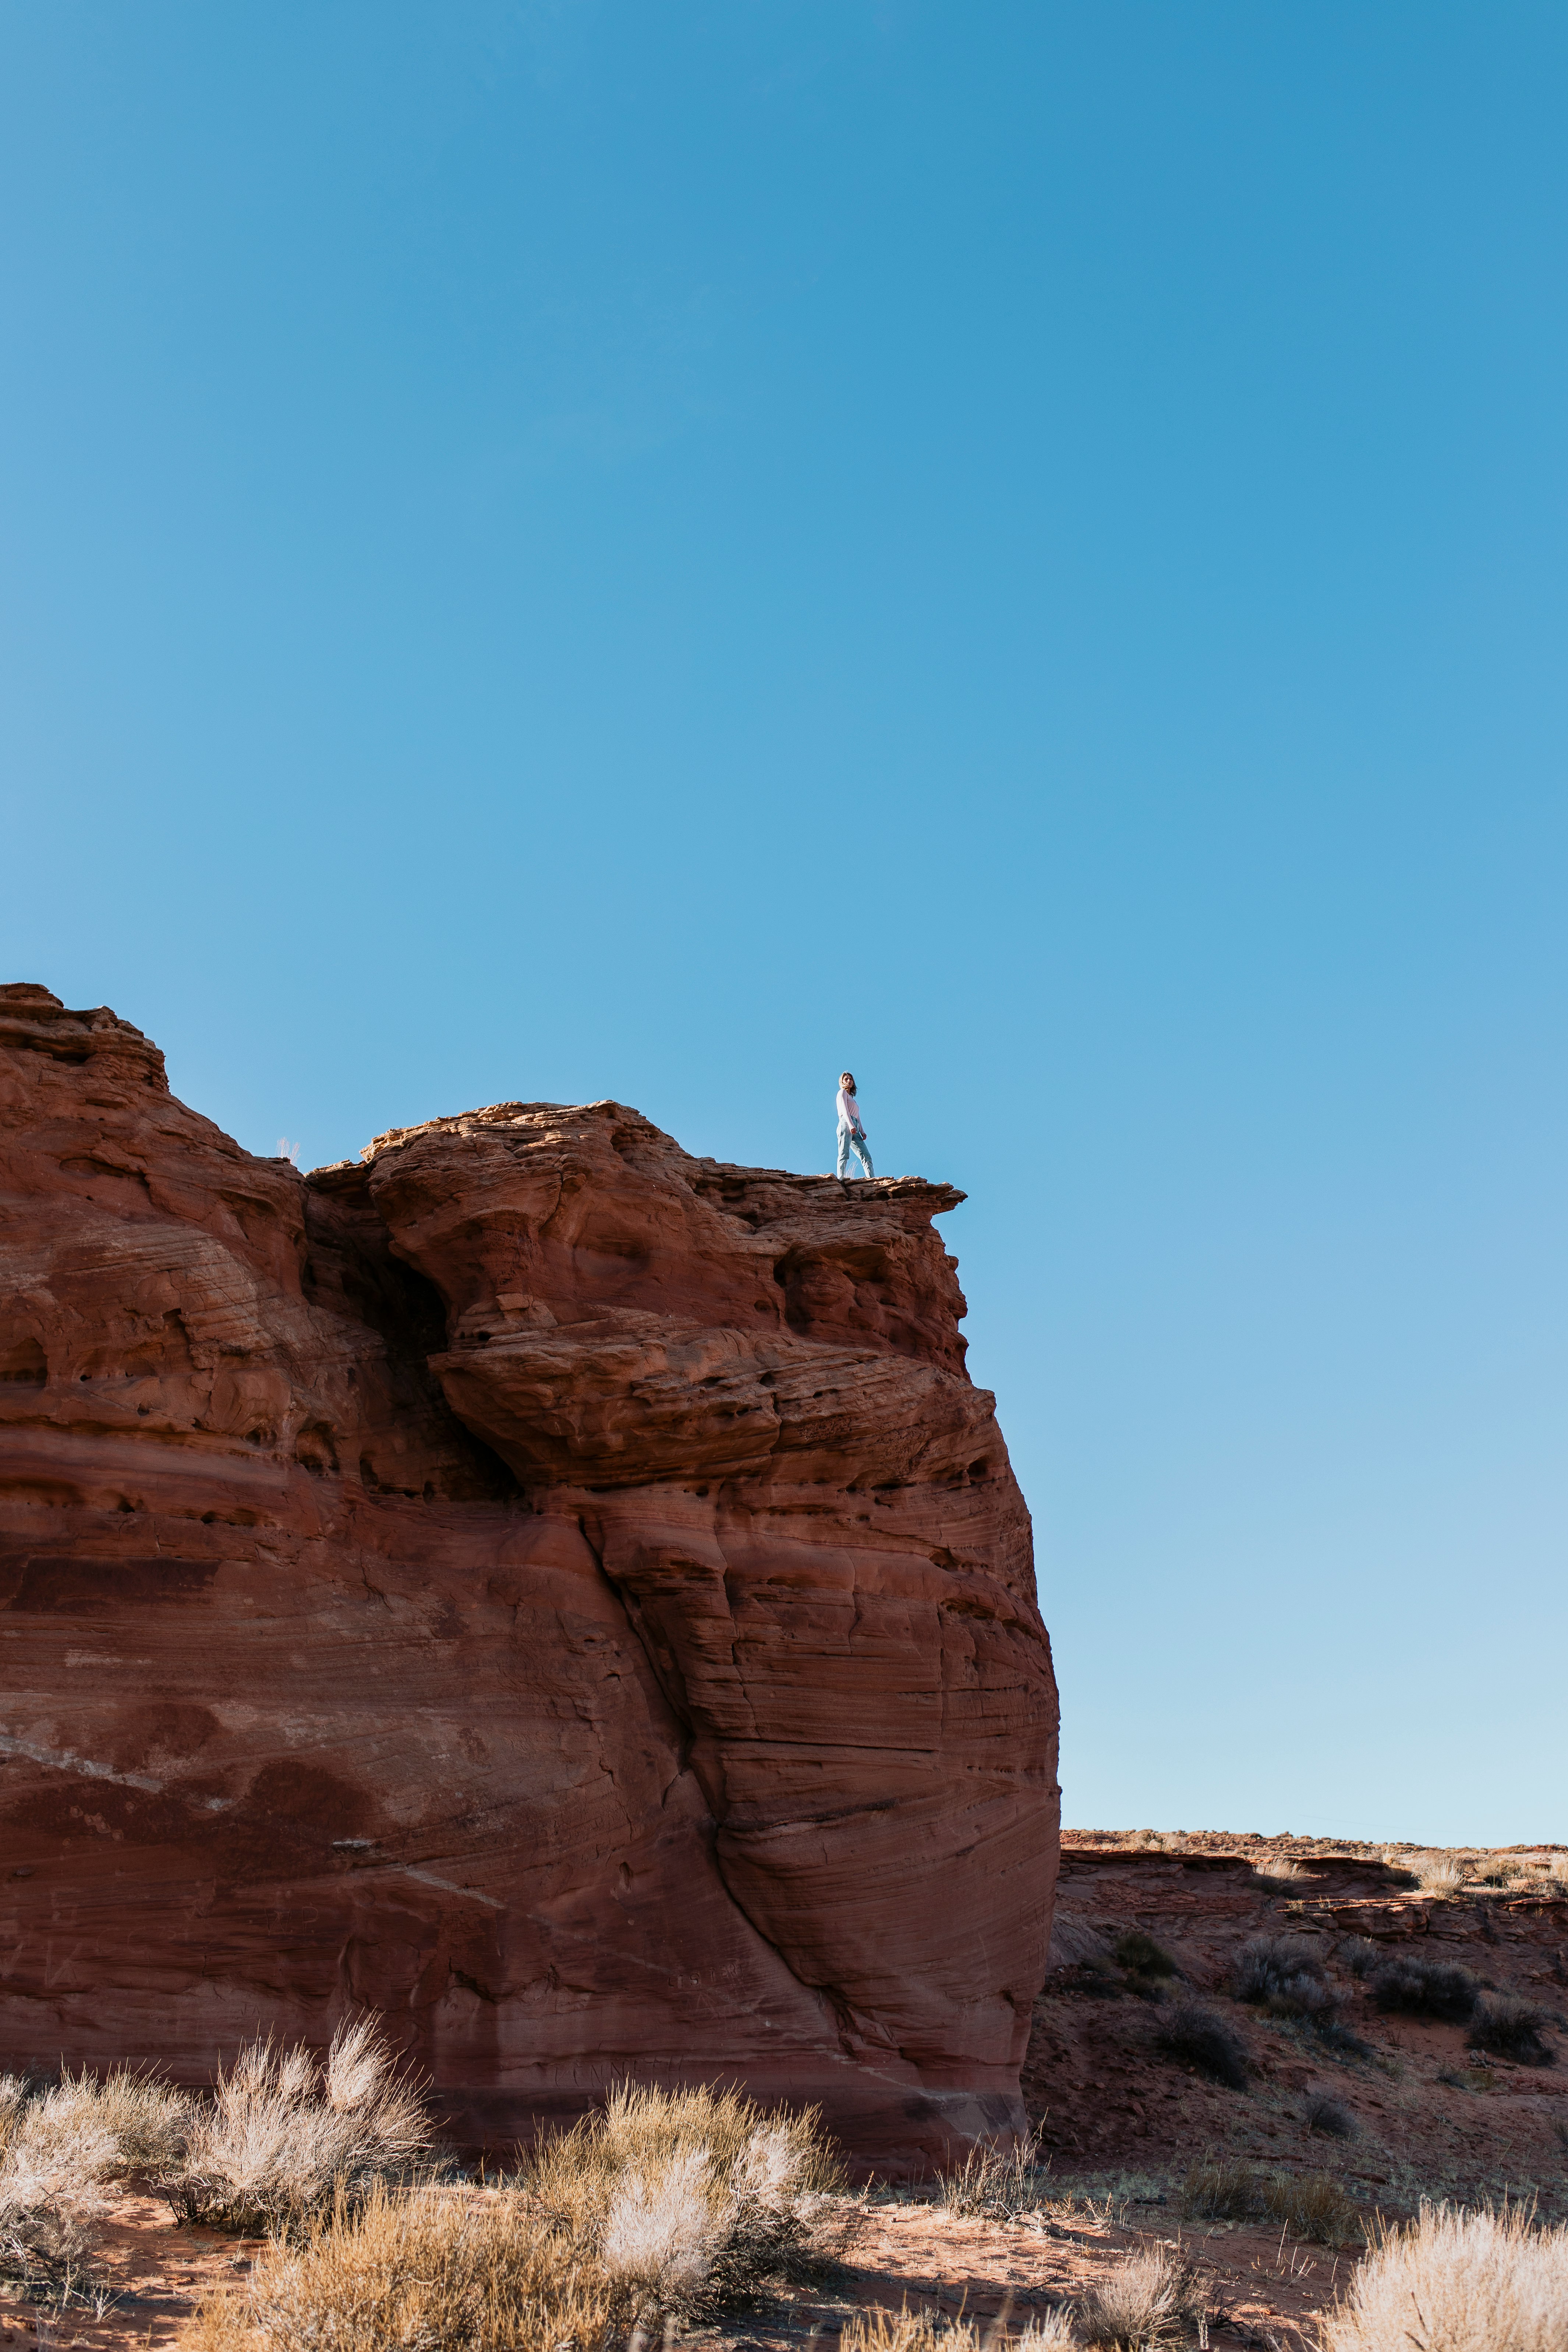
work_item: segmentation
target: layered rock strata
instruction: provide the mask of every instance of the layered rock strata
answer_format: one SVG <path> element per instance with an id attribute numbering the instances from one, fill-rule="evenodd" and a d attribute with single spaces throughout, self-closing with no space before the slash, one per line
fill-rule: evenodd
<path id="1" fill-rule="evenodd" d="M 356 2003 L 383 2010 L 466 2139 L 493 2145 L 587 2104 L 615 2077 L 739 2080 L 762 2097 L 815 2101 L 864 2160 L 910 2166 L 1021 2120 L 1017 2074 L 1046 1959 L 1056 1853 L 1055 1688 L 1033 1586 L 1028 1519 L 986 1394 L 964 1374 L 961 1290 L 931 1221 L 963 1196 L 912 1179 L 847 1183 L 698 1160 L 630 1108 L 512 1103 L 378 1138 L 357 1162 L 313 1173 L 251 1156 L 170 1095 L 159 1052 L 130 1024 L 23 985 L 0 996 L 0 2066 L 151 2058 L 196 2081 L 258 2027 L 319 2040 Z"/>

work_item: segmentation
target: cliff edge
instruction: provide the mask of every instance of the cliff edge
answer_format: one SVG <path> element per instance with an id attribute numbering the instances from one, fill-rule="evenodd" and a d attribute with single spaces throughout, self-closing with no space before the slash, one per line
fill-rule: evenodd
<path id="1" fill-rule="evenodd" d="M 170 1095 L 160 1054 L 129 1024 L 23 984 L 0 994 L 0 2067 L 151 2058 L 195 2082 L 258 2027 L 321 2041 L 346 2009 L 374 2004 L 434 2083 L 457 2137 L 493 2146 L 588 2104 L 614 2077 L 739 2080 L 760 2097 L 815 2102 L 861 2159 L 897 2169 L 1023 2121 L 1017 2077 L 1046 1960 L 1057 1851 L 1056 1687 L 1035 1597 L 1028 1519 L 986 1394 L 963 1371 L 963 1294 L 931 1221 L 963 1196 L 910 1179 L 847 1183 L 698 1160 L 626 1107 L 507 1104 L 378 1138 L 358 1161 L 311 1174 L 250 1155 Z"/>

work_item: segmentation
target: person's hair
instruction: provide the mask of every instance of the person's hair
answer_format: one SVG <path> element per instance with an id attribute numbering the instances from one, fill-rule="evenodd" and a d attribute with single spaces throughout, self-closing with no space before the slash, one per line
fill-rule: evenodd
<path id="1" fill-rule="evenodd" d="M 853 1074 L 845 1070 L 841 1075 L 840 1082 L 842 1087 L 853 1094 L 856 1090 L 856 1087 Z"/>

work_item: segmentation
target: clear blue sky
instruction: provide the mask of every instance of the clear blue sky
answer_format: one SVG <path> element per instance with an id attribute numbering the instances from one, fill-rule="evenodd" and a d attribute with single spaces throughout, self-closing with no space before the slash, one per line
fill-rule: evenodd
<path id="1" fill-rule="evenodd" d="M 1563 1110 L 1568 408 L 1568 16 L 1560 6 L 1008 0 L 5 0 L 0 8 L 0 630 L 6 973 L 117 1009 L 164 1045 L 175 1089 L 256 1150 L 338 1159 L 385 1127 L 507 1097 L 628 1099 L 701 1153 L 816 1171 L 829 1165 L 835 1074 L 857 1068 L 879 1169 L 952 1178 L 973 1345 L 1029 1497 L 1064 1691 L 1065 1813 L 1074 1824 L 1290 1828 L 1447 1841 L 1567 1837 L 1568 1128 Z"/>

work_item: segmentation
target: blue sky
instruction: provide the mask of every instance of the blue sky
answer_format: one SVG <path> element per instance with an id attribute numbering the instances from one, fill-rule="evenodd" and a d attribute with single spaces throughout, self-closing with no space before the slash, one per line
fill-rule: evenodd
<path id="1" fill-rule="evenodd" d="M 0 3 L 0 735 L 7 973 L 117 1009 L 163 1044 L 176 1089 L 255 1150 L 334 1160 L 385 1127 L 507 1097 L 628 1099 L 702 1153 L 811 1170 L 829 1165 L 835 1073 L 857 1068 L 879 1169 L 952 1179 L 972 1346 L 1035 1512 L 1041 1588 L 1063 1683 L 1065 1813 L 1074 1824 L 1309 1830 L 1459 1842 L 1568 1836 L 1563 1748 L 1568 1317 L 1563 1091 L 1568 150 L 1560 131 L 1568 23 L 1560 7 L 773 0 L 102 5 Z"/>

